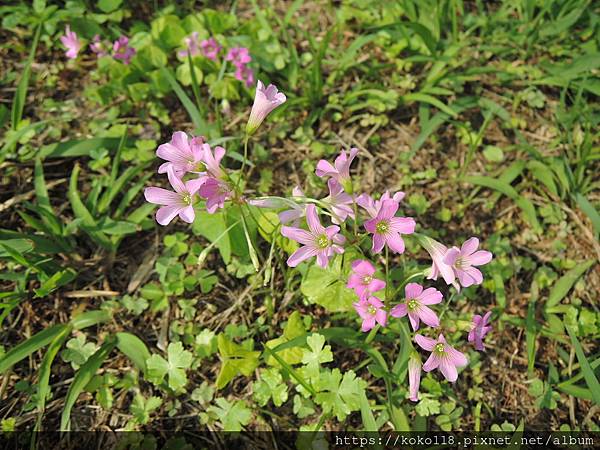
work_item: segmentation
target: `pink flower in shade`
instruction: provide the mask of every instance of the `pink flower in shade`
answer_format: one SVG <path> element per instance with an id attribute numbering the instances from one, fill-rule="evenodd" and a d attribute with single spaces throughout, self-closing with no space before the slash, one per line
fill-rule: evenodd
<path id="1" fill-rule="evenodd" d="M 349 217 L 354 219 L 355 215 L 352 206 L 354 202 L 351 196 L 344 191 L 343 188 L 335 179 L 332 178 L 328 180 L 329 195 L 321 201 L 330 205 L 332 213 L 332 222 L 336 224 L 341 224 Z"/>
<path id="2" fill-rule="evenodd" d="M 350 275 L 346 287 L 353 289 L 360 299 L 362 300 L 366 299 L 374 293 L 384 289 L 386 285 L 385 281 L 373 277 L 376 271 L 375 267 L 368 260 L 354 260 L 351 266 L 352 273 Z"/>
<path id="3" fill-rule="evenodd" d="M 363 321 L 360 329 L 364 332 L 371 330 L 375 325 L 377 323 L 383 327 L 385 327 L 387 322 L 387 312 L 383 309 L 384 305 L 381 300 L 376 297 L 372 296 L 367 299 L 363 299 L 356 303 L 353 303 L 354 308 Z"/>
<path id="4" fill-rule="evenodd" d="M 101 39 L 99 35 L 95 35 L 92 40 L 92 43 L 90 43 L 90 48 L 92 52 L 96 54 L 98 58 L 105 56 L 108 54 L 104 44 Z"/>
<path id="5" fill-rule="evenodd" d="M 329 260 L 336 253 L 340 254 L 344 252 L 343 245 L 345 241 L 345 237 L 339 233 L 340 227 L 333 225 L 326 228 L 321 225 L 316 209 L 315 205 L 309 203 L 306 208 L 306 215 L 309 231 L 294 227 L 282 226 L 281 231 L 282 235 L 298 242 L 304 244 L 288 258 L 287 263 L 289 267 L 295 267 L 306 259 L 316 256 L 318 265 L 323 268 L 327 267 Z"/>
<path id="6" fill-rule="evenodd" d="M 225 58 L 226 61 L 230 61 L 236 66 L 240 66 L 248 64 L 252 59 L 249 53 L 248 48 L 240 47 L 235 47 L 230 49 Z"/>
<path id="7" fill-rule="evenodd" d="M 427 325 L 435 328 L 439 326 L 439 320 L 435 312 L 426 305 L 437 304 L 441 302 L 443 297 L 441 292 L 434 288 L 429 288 L 424 290 L 422 286 L 416 283 L 408 283 L 405 287 L 405 302 L 397 305 L 391 310 L 390 315 L 394 317 L 403 317 L 408 315 L 411 325 L 414 331 L 418 330 L 421 319 Z"/>
<path id="8" fill-rule="evenodd" d="M 246 133 L 252 135 L 259 127 L 268 114 L 286 101 L 286 96 L 281 92 L 279 92 L 276 86 L 272 84 L 265 88 L 264 84 L 258 79 L 255 96 L 249 119 L 246 126 Z"/>
<path id="9" fill-rule="evenodd" d="M 468 342 L 474 342 L 475 349 L 479 351 L 484 351 L 483 340 L 486 334 L 490 332 L 493 328 L 489 324 L 489 319 L 491 315 L 492 311 L 488 311 L 483 317 L 479 315 L 474 315 L 472 319 L 472 328 L 468 335 Z"/>
<path id="10" fill-rule="evenodd" d="M 493 256 L 491 252 L 483 250 L 476 251 L 479 245 L 479 241 L 476 237 L 472 237 L 463 243 L 460 249 L 453 247 L 446 252 L 443 262 L 448 265 L 451 266 L 460 282 L 463 287 L 481 284 L 483 280 L 483 275 L 475 266 L 480 266 L 490 262 Z"/>
<path id="11" fill-rule="evenodd" d="M 323 178 L 328 178 L 330 177 L 334 179 L 343 187 L 345 191 L 351 194 L 352 192 L 352 185 L 349 172 L 350 166 L 353 160 L 360 151 L 356 148 L 350 148 L 349 155 L 343 150 L 335 160 L 333 165 L 325 160 L 320 160 L 317 165 L 316 170 L 316 175 Z"/>
<path id="12" fill-rule="evenodd" d="M 193 198 L 202 183 L 201 179 L 196 179 L 183 182 L 175 173 L 172 167 L 168 167 L 167 172 L 169 181 L 174 190 L 172 191 L 157 187 L 149 187 L 145 189 L 144 196 L 148 202 L 161 205 L 156 214 L 156 219 L 159 224 L 164 226 L 170 223 L 172 219 L 178 215 L 184 221 L 188 223 L 193 223 L 195 216 L 195 212 L 193 206 Z"/>
<path id="13" fill-rule="evenodd" d="M 460 285 L 455 281 L 456 277 L 453 269 L 447 264 L 444 261 L 445 256 L 448 249 L 445 245 L 429 237 L 418 234 L 417 239 L 424 249 L 428 252 L 432 259 L 432 265 L 427 279 L 437 280 L 440 275 L 442 276 L 445 282 L 449 285 L 454 285 L 460 291 Z"/>
<path id="14" fill-rule="evenodd" d="M 408 365 L 409 387 L 409 399 L 415 402 L 419 400 L 418 395 L 420 383 L 422 366 L 421 360 L 419 356 L 415 351 L 409 358 Z"/>
<path id="15" fill-rule="evenodd" d="M 376 217 L 365 222 L 364 227 L 369 233 L 373 233 L 372 251 L 375 253 L 380 253 L 386 243 L 393 252 L 401 254 L 406 249 L 401 234 L 409 234 L 413 233 L 416 225 L 414 219 L 406 217 L 394 217 L 400 204 L 393 200 L 384 200 L 376 216 Z"/>
<path id="16" fill-rule="evenodd" d="M 222 48 L 215 39 L 211 37 L 210 39 L 204 40 L 200 43 L 200 47 L 203 55 L 207 58 L 212 60 L 216 60 L 219 53 Z"/>
<path id="17" fill-rule="evenodd" d="M 385 191 L 379 200 L 375 200 L 368 194 L 364 193 L 357 197 L 356 202 L 360 206 L 366 210 L 370 217 L 372 218 L 376 217 L 379 210 L 383 201 L 391 199 L 399 203 L 405 196 L 404 192 L 399 191 L 390 196 L 390 191 Z"/>
<path id="18" fill-rule="evenodd" d="M 192 56 L 196 56 L 200 54 L 200 49 L 201 45 L 199 41 L 199 32 L 194 32 L 188 36 L 184 38 L 184 42 L 186 47 L 186 49 L 178 52 L 178 55 L 183 58 L 187 57 L 188 53 Z"/>
<path id="19" fill-rule="evenodd" d="M 248 88 L 254 84 L 254 74 L 252 70 L 249 66 L 245 65 L 237 65 L 234 75 L 237 80 L 244 82 Z"/>
<path id="20" fill-rule="evenodd" d="M 439 368 L 443 375 L 448 381 L 453 382 L 457 381 L 457 367 L 463 367 L 467 365 L 468 361 L 465 355 L 458 351 L 448 344 L 442 334 L 439 335 L 437 340 L 417 334 L 414 339 L 419 346 L 425 350 L 432 352 L 422 368 L 425 372 L 429 372 L 437 368 Z"/>
<path id="21" fill-rule="evenodd" d="M 136 53 L 136 50 L 132 47 L 129 46 L 129 38 L 125 36 L 120 36 L 113 44 L 113 57 L 120 60 L 127 65 L 131 62 L 131 60 Z"/>
<path id="22" fill-rule="evenodd" d="M 283 211 L 278 215 L 279 219 L 282 224 L 287 225 L 291 223 L 294 227 L 299 227 L 300 219 L 306 215 L 306 205 L 294 203 L 289 210 Z M 299 186 L 296 186 L 292 191 L 292 197 L 299 198 L 304 198 L 305 196 L 303 192 Z"/>
<path id="23" fill-rule="evenodd" d="M 158 173 L 165 173 L 168 167 L 172 166 L 177 175 L 181 176 L 187 172 L 201 172 L 204 168 L 203 160 L 204 152 L 203 146 L 204 140 L 203 136 L 194 137 L 190 140 L 187 134 L 181 131 L 174 132 L 170 142 L 160 145 L 156 152 L 158 157 L 167 161 L 159 167 Z"/>
<path id="24" fill-rule="evenodd" d="M 82 43 L 79 39 L 76 33 L 71 30 L 68 24 L 65 29 L 65 35 L 60 37 L 60 40 L 67 50 L 65 54 L 70 59 L 74 59 L 77 57 L 78 53 L 82 46 Z"/>

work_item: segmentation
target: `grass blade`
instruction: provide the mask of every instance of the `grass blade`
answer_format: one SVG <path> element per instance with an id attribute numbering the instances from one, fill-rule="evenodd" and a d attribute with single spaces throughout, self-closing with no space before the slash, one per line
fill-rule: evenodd
<path id="1" fill-rule="evenodd" d="M 11 117 L 11 128 L 16 131 L 19 124 L 22 118 L 24 108 L 26 99 L 31 71 L 31 67 L 34 59 L 40 36 L 42 27 L 42 23 L 39 23 L 36 29 L 28 59 L 19 82 L 12 104 Z"/>
<path id="2" fill-rule="evenodd" d="M 2 374 L 14 365 L 37 350 L 47 345 L 54 340 L 57 336 L 61 334 L 68 325 L 58 324 L 45 329 L 8 351 L 0 360 L 0 374 Z"/>
<path id="3" fill-rule="evenodd" d="M 600 232 L 600 215 L 596 209 L 588 199 L 584 196 L 579 193 L 575 194 L 575 199 L 581 211 L 585 213 L 591 220 L 594 231 L 595 238 L 599 240 Z"/>
<path id="4" fill-rule="evenodd" d="M 117 346 L 121 352 L 122 352 L 141 370 L 145 373 L 146 371 L 146 360 L 150 358 L 151 355 L 145 343 L 136 336 L 130 333 L 122 332 L 116 334 L 117 338 Z"/>
<path id="5" fill-rule="evenodd" d="M 568 293 L 576 282 L 591 266 L 595 264 L 595 260 L 589 260 L 576 266 L 564 275 L 553 285 L 548 298 L 545 304 L 545 309 L 547 310 L 557 305 Z"/>
<path id="6" fill-rule="evenodd" d="M 567 326 L 567 331 L 571 339 L 572 345 L 574 346 L 576 355 L 584 377 L 589 389 L 591 392 L 593 400 L 596 405 L 600 405 L 600 383 L 596 377 L 594 372 L 590 365 L 590 364 L 584 353 L 580 343 L 576 336 L 574 331 L 571 327 Z"/>
<path id="7" fill-rule="evenodd" d="M 60 431 L 70 431 L 70 413 L 78 397 L 99 369 L 104 361 L 116 345 L 116 339 L 111 336 L 86 362 L 85 364 L 81 366 L 69 388 L 65 400 L 65 405 L 61 417 Z"/>

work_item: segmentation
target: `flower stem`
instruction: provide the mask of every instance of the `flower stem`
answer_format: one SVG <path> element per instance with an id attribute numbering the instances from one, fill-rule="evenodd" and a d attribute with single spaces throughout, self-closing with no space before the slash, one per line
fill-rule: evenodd
<path id="1" fill-rule="evenodd" d="M 385 280 L 386 284 L 385 291 L 385 300 L 384 302 L 387 307 L 389 298 L 388 299 L 389 283 L 389 250 L 386 244 L 385 251 Z"/>
<path id="2" fill-rule="evenodd" d="M 247 159 L 249 135 L 246 132 L 244 139 L 244 154 L 241 168 L 239 177 L 238 178 L 236 185 L 236 190 L 238 190 L 241 179 L 245 169 Z"/>
<path id="3" fill-rule="evenodd" d="M 373 340 L 374 339 L 376 334 L 380 327 L 379 323 L 378 325 L 377 323 L 370 331 L 365 341 L 365 344 L 370 344 Z"/>

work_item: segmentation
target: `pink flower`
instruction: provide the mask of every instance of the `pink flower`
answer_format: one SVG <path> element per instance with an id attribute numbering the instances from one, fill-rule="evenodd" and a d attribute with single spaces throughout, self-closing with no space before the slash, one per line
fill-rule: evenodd
<path id="1" fill-rule="evenodd" d="M 367 299 L 363 299 L 356 303 L 352 303 L 355 309 L 363 321 L 360 329 L 364 332 L 371 330 L 375 325 L 375 323 L 379 323 L 383 327 L 385 327 L 387 322 L 387 313 L 383 308 L 384 304 L 376 297 L 372 296 Z"/>
<path id="2" fill-rule="evenodd" d="M 204 40 L 200 43 L 200 47 L 204 56 L 209 59 L 216 60 L 219 53 L 222 48 L 215 39 L 211 37 L 210 39 Z"/>
<path id="3" fill-rule="evenodd" d="M 490 262 L 493 256 L 491 252 L 483 250 L 476 251 L 479 245 L 479 239 L 472 237 L 463 243 L 461 250 L 454 246 L 446 252 L 443 263 L 451 266 L 460 282 L 463 287 L 481 284 L 483 280 L 483 276 L 481 272 L 473 266 L 478 266 L 486 264 Z"/>
<path id="4" fill-rule="evenodd" d="M 488 325 L 489 323 L 489 319 L 492 313 L 493 312 L 489 311 L 483 317 L 479 315 L 474 315 L 472 319 L 472 328 L 468 335 L 468 342 L 474 342 L 475 349 L 479 351 L 484 351 L 483 340 L 486 334 L 492 330 L 492 327 Z"/>
<path id="5" fill-rule="evenodd" d="M 207 200 L 206 205 L 208 212 L 212 214 L 219 208 L 223 208 L 225 201 L 232 197 L 233 191 L 230 185 L 225 180 L 225 174 L 221 168 L 220 163 L 225 153 L 225 149 L 219 146 L 216 146 L 213 153 L 209 144 L 202 144 L 202 160 L 206 167 L 207 172 L 201 174 L 202 185 L 199 190 L 199 195 Z"/>
<path id="6" fill-rule="evenodd" d="M 356 202 L 361 207 L 366 210 L 370 217 L 372 218 L 376 217 L 379 210 L 383 201 L 391 199 L 399 203 L 405 196 L 404 192 L 399 191 L 390 196 L 390 191 L 385 191 L 379 200 L 375 200 L 368 194 L 364 193 L 357 197 Z"/>
<path id="7" fill-rule="evenodd" d="M 236 66 L 240 66 L 248 64 L 252 59 L 249 53 L 248 48 L 240 47 L 235 47 L 230 49 L 225 58 L 226 61 L 230 61 Z"/>
<path id="8" fill-rule="evenodd" d="M 385 200 L 382 203 L 376 217 L 365 222 L 364 227 L 369 233 L 373 233 L 372 251 L 375 253 L 380 253 L 386 243 L 393 252 L 400 254 L 404 252 L 405 248 L 404 242 L 400 234 L 409 234 L 413 233 L 416 225 L 414 219 L 406 217 L 394 217 L 397 211 L 399 206 L 398 202 L 391 200 Z"/>
<path id="9" fill-rule="evenodd" d="M 403 317 L 408 315 L 411 325 L 414 331 L 418 330 L 421 319 L 427 325 L 435 328 L 439 326 L 439 320 L 435 312 L 426 305 L 439 304 L 442 300 L 442 293 L 434 288 L 430 288 L 423 290 L 422 286 L 416 283 L 408 283 L 405 287 L 405 303 L 398 304 L 391 310 L 390 315 L 394 317 Z"/>
<path id="10" fill-rule="evenodd" d="M 361 300 L 363 300 L 375 293 L 385 288 L 386 284 L 385 281 L 378 279 L 372 277 L 376 271 L 375 267 L 367 260 L 354 260 L 351 266 L 352 273 L 349 277 L 346 287 L 354 290 Z"/>
<path id="11" fill-rule="evenodd" d="M 352 185 L 349 171 L 351 163 L 356 156 L 359 150 L 356 148 L 351 148 L 348 156 L 343 149 L 340 155 L 335 160 L 333 165 L 325 160 L 320 160 L 317 165 L 316 170 L 316 175 L 323 178 L 328 178 L 330 177 L 334 179 L 343 187 L 345 191 L 351 194 L 352 192 Z"/>
<path id="12" fill-rule="evenodd" d="M 237 65 L 234 75 L 237 80 L 244 82 L 248 88 L 254 84 L 254 74 L 252 70 L 249 66 L 245 65 Z"/>
<path id="13" fill-rule="evenodd" d="M 352 206 L 354 202 L 351 196 L 344 191 L 343 188 L 335 179 L 332 178 L 328 180 L 329 195 L 321 201 L 330 204 L 332 214 L 332 222 L 336 224 L 341 224 L 349 217 L 354 218 L 355 215 Z"/>
<path id="14" fill-rule="evenodd" d="M 321 225 L 317 213 L 315 205 L 309 203 L 306 208 L 306 215 L 309 231 L 294 227 L 282 226 L 281 231 L 282 235 L 303 244 L 303 246 L 292 254 L 287 261 L 288 266 L 295 267 L 306 259 L 316 256 L 318 265 L 324 268 L 327 267 L 329 260 L 336 253 L 340 254 L 344 252 L 343 245 L 345 241 L 345 237 L 339 233 L 340 227 L 333 225 L 326 228 Z"/>
<path id="15" fill-rule="evenodd" d="M 422 365 L 421 360 L 419 356 L 416 352 L 413 352 L 408 361 L 409 390 L 409 399 L 414 402 L 418 401 L 418 395 L 420 383 Z"/>
<path id="16" fill-rule="evenodd" d="M 159 224 L 164 226 L 170 223 L 170 221 L 178 215 L 184 221 L 188 223 L 193 223 L 195 216 L 195 212 L 193 206 L 193 197 L 200 187 L 202 183 L 201 179 L 196 179 L 184 182 L 176 175 L 172 167 L 168 166 L 167 172 L 169 181 L 175 192 L 157 187 L 149 187 L 145 189 L 144 196 L 148 202 L 161 205 L 156 214 L 156 219 Z"/>
<path id="17" fill-rule="evenodd" d="M 65 29 L 65 35 L 60 37 L 61 42 L 65 46 L 67 50 L 65 54 L 70 59 L 74 59 L 77 57 L 78 53 L 82 46 L 82 43 L 79 39 L 76 33 L 70 30 L 70 26 L 68 24 Z"/>
<path id="18" fill-rule="evenodd" d="M 306 215 L 306 205 L 304 204 L 300 205 L 300 204 L 295 203 L 290 205 L 292 209 L 286 210 L 279 213 L 279 219 L 282 224 L 286 225 L 291 223 L 295 227 L 299 227 L 300 219 Z M 298 198 L 300 199 L 305 197 L 304 193 L 298 185 L 292 190 L 292 197 Z"/>
<path id="19" fill-rule="evenodd" d="M 159 167 L 158 173 L 165 173 L 168 167 L 172 166 L 177 175 L 181 176 L 187 172 L 200 172 L 204 170 L 203 159 L 204 153 L 203 148 L 204 140 L 203 136 L 195 137 L 190 140 L 187 134 L 181 131 L 178 131 L 172 134 L 171 142 L 159 145 L 156 154 L 158 157 L 167 161 Z"/>
<path id="20" fill-rule="evenodd" d="M 455 275 L 453 269 L 447 264 L 444 261 L 445 256 L 447 251 L 447 247 L 439 242 L 433 239 L 423 235 L 417 235 L 417 239 L 423 247 L 430 255 L 432 259 L 432 265 L 427 279 L 437 280 L 440 274 L 441 274 L 445 282 L 449 285 L 453 285 L 460 291 L 460 287 L 455 280 Z"/>
<path id="21" fill-rule="evenodd" d="M 178 52 L 178 55 L 183 58 L 187 57 L 188 53 L 192 56 L 197 56 L 200 52 L 199 33 L 194 31 L 191 35 L 184 38 L 184 42 L 187 50 L 182 50 Z"/>
<path id="22" fill-rule="evenodd" d="M 437 340 L 417 334 L 414 339 L 419 346 L 425 350 L 432 352 L 423 366 L 424 371 L 429 372 L 437 368 L 439 368 L 443 375 L 448 381 L 453 382 L 457 381 L 457 367 L 463 367 L 468 364 L 468 360 L 464 354 L 456 350 L 448 344 L 442 334 L 439 335 Z"/>
<path id="23" fill-rule="evenodd" d="M 246 128 L 246 133 L 252 135 L 258 128 L 269 113 L 286 101 L 286 95 L 280 92 L 275 85 L 271 84 L 266 88 L 262 82 L 258 79 L 254 101 Z"/>
<path id="24" fill-rule="evenodd" d="M 95 35 L 90 46 L 91 51 L 96 54 L 98 58 L 105 56 L 108 54 L 104 44 L 101 40 L 100 36 L 99 35 Z"/>
<path id="25" fill-rule="evenodd" d="M 121 36 L 120 38 L 113 43 L 113 57 L 120 60 L 127 65 L 131 62 L 131 60 L 136 53 L 136 50 L 132 47 L 129 46 L 129 38 L 125 36 Z"/>

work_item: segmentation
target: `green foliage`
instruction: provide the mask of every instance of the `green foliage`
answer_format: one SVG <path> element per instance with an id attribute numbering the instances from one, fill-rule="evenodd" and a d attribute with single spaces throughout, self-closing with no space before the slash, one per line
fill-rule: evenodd
<path id="1" fill-rule="evenodd" d="M 146 360 L 148 380 L 156 385 L 160 385 L 167 377 L 167 386 L 176 392 L 181 392 L 187 383 L 186 369 L 191 367 L 193 357 L 192 353 L 184 349 L 181 342 L 169 344 L 167 350 L 167 358 L 166 360 L 161 356 L 155 353 Z"/>

